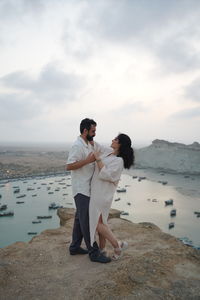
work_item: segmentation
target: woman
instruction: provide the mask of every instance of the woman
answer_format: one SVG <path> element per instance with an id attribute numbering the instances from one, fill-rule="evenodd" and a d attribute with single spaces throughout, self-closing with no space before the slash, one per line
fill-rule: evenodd
<path id="1" fill-rule="evenodd" d="M 124 250 L 127 246 L 127 242 L 118 242 L 112 232 L 107 225 L 107 221 L 110 209 L 114 194 L 124 167 L 128 169 L 134 164 L 134 152 L 131 146 L 131 139 L 127 135 L 123 134 L 119 134 L 116 138 L 112 140 L 110 151 L 105 151 L 102 153 L 98 152 L 94 152 L 96 160 L 95 169 L 91 184 L 91 194 L 89 211 L 90 225 L 90 231 L 91 245 L 95 240 L 95 233 L 97 230 L 99 237 L 99 246 L 102 251 L 104 250 L 106 241 L 107 240 L 113 245 L 114 251 L 113 259 L 116 260 L 120 258 L 122 254 L 122 250 Z"/>

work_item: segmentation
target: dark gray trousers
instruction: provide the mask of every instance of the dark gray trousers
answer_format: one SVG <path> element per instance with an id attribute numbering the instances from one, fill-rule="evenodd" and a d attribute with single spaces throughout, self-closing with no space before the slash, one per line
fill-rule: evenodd
<path id="1" fill-rule="evenodd" d="M 88 196 L 78 193 L 74 198 L 76 207 L 76 211 L 75 215 L 74 222 L 72 237 L 72 242 L 69 248 L 71 251 L 75 251 L 80 247 L 83 237 L 85 242 L 85 243 L 89 252 L 93 250 L 90 244 L 90 240 L 89 221 L 89 203 L 90 199 Z"/>

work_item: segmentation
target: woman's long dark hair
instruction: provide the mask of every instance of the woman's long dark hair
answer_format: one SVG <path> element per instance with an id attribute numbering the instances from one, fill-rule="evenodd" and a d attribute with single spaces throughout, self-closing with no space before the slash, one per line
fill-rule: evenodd
<path id="1" fill-rule="evenodd" d="M 120 145 L 118 157 L 122 157 L 122 158 L 124 162 L 124 168 L 128 169 L 133 165 L 134 165 L 135 156 L 134 155 L 134 151 L 132 147 L 131 146 L 131 140 L 129 136 L 125 134 L 119 134 L 117 137 L 118 140 Z"/>

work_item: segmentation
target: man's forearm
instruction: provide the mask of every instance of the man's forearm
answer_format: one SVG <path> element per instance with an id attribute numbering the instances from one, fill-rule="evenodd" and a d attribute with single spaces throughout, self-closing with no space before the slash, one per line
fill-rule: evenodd
<path id="1" fill-rule="evenodd" d="M 66 165 L 66 170 L 70 171 L 71 170 L 75 170 L 80 168 L 87 164 L 88 164 L 88 162 L 86 158 L 85 160 L 83 160 L 69 164 Z"/>

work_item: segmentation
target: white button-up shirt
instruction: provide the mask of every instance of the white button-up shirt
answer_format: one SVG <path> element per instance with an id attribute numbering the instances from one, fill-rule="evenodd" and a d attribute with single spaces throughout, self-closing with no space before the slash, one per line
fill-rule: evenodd
<path id="1" fill-rule="evenodd" d="M 86 165 L 78 169 L 74 170 L 71 171 L 72 183 L 72 192 L 73 196 L 75 196 L 79 193 L 90 197 L 91 181 L 94 171 L 95 164 L 94 162 Z M 94 151 L 94 147 L 89 143 L 88 144 L 79 136 L 73 145 L 69 153 L 67 164 L 69 164 L 82 160 L 86 159 L 89 153 L 93 152 Z"/>

